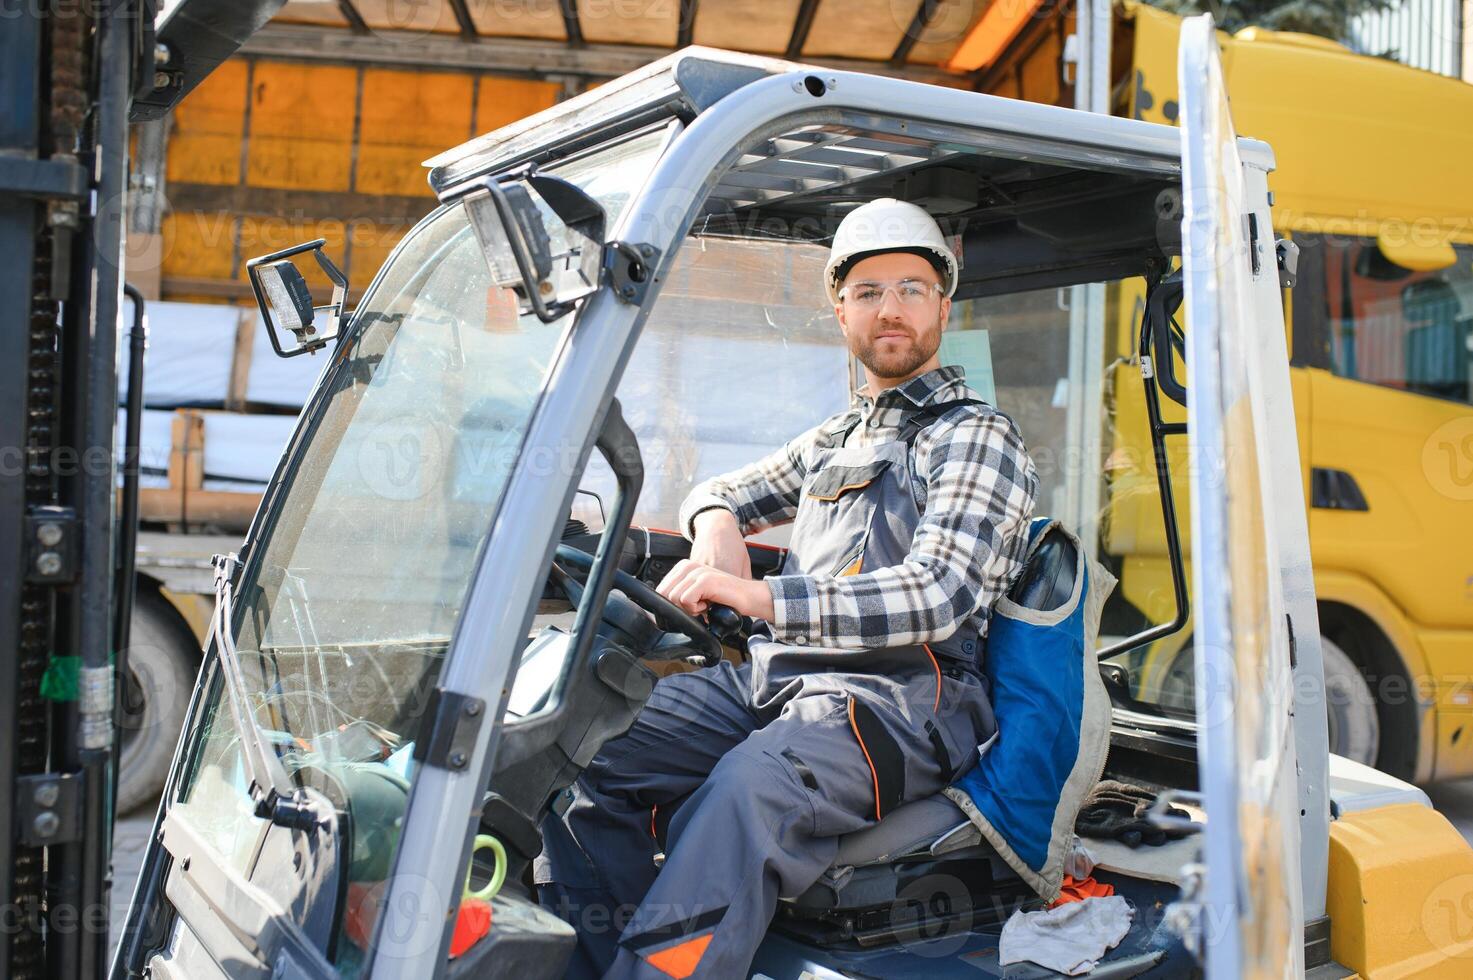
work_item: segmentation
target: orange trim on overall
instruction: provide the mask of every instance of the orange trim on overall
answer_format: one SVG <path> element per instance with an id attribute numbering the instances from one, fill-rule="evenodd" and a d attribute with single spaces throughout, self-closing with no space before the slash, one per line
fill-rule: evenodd
<path id="1" fill-rule="evenodd" d="M 923 643 L 923 648 L 932 661 L 936 676 L 937 686 L 936 697 L 933 706 L 933 714 L 939 710 L 939 702 L 942 685 L 942 676 L 938 661 L 928 645 Z"/>
<path id="2" fill-rule="evenodd" d="M 651 954 L 643 954 L 648 963 L 676 980 L 684 980 L 694 973 L 706 949 L 714 937 L 714 931 Z"/>
<path id="3" fill-rule="evenodd" d="M 657 806 L 652 806 L 651 810 L 650 825 L 650 830 L 652 838 L 657 839 L 656 822 L 656 814 Z"/>
<path id="4" fill-rule="evenodd" d="M 851 695 L 848 706 L 848 714 L 851 728 L 870 768 L 874 787 L 876 820 L 882 819 L 880 804 L 880 791 L 878 775 L 871 757 L 857 726 L 854 714 L 854 699 Z"/>
<path id="5" fill-rule="evenodd" d="M 820 495 L 810 490 L 807 495 L 814 499 L 822 501 L 832 501 L 836 500 L 846 492 L 850 490 L 861 489 L 869 485 L 874 482 L 875 477 L 871 477 L 861 483 L 848 484 L 838 488 L 829 496 Z"/>

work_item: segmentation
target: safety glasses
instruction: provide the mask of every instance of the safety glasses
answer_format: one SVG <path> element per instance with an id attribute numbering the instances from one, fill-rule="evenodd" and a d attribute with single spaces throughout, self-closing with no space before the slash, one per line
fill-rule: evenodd
<path id="1" fill-rule="evenodd" d="M 919 308 L 928 304 L 933 294 L 941 293 L 941 287 L 938 283 L 912 278 L 896 280 L 866 280 L 846 284 L 839 292 L 840 299 L 862 310 L 876 310 L 882 305 L 887 292 L 893 291 L 901 306 L 909 308 Z"/>

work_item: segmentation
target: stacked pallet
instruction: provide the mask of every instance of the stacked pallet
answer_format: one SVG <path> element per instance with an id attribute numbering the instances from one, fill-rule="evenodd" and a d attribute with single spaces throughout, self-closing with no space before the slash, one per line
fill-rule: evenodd
<path id="1" fill-rule="evenodd" d="M 143 416 L 138 447 L 117 446 L 118 467 L 135 451 L 140 465 L 140 519 L 179 530 L 205 528 L 241 531 L 251 518 L 327 355 L 282 359 L 275 356 L 255 308 L 157 301 L 148 305 L 149 343 L 145 354 Z M 125 432 L 122 407 L 127 399 L 128 351 L 124 337 L 119 340 L 119 435 Z M 132 307 L 125 309 L 122 323 L 131 324 Z"/>

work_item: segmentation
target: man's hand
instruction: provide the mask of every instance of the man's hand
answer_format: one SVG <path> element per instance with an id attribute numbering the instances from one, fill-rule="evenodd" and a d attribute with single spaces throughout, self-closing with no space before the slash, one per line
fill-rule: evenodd
<path id="1" fill-rule="evenodd" d="M 693 522 L 694 538 L 689 559 L 679 562 L 658 586 L 658 592 L 693 615 L 702 615 L 711 603 L 730 606 L 742 615 L 770 619 L 773 615 L 773 602 L 767 584 L 752 579 L 749 555 L 735 515 L 723 508 L 713 508 L 697 515 Z"/>
<path id="2" fill-rule="evenodd" d="M 723 508 L 713 508 L 697 514 L 693 522 L 694 539 L 690 553 L 690 560 L 743 579 L 752 579 L 749 555 L 735 515 Z"/>
<path id="3" fill-rule="evenodd" d="M 659 593 L 692 615 L 702 615 L 712 603 L 729 606 L 742 615 L 769 620 L 774 617 L 774 605 L 770 589 L 765 582 L 740 577 L 693 560 L 681 560 L 656 588 Z"/>

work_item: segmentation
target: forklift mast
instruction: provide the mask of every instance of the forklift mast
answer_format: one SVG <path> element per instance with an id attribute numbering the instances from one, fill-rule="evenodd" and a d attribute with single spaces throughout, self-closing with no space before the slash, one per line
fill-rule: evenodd
<path id="1" fill-rule="evenodd" d="M 7 915 L 0 937 L 0 974 L 19 980 L 100 977 L 106 969 L 116 746 L 115 676 L 125 677 L 129 602 L 118 600 L 120 582 L 133 574 L 115 498 L 116 331 L 124 288 L 122 262 L 130 119 L 158 118 L 278 10 L 284 0 L 181 0 L 156 31 L 157 0 L 14 4 L 0 33 L 0 489 L 0 719 L 11 728 L 0 740 L 0 902 Z M 134 294 L 135 314 L 141 322 L 141 297 Z"/>

